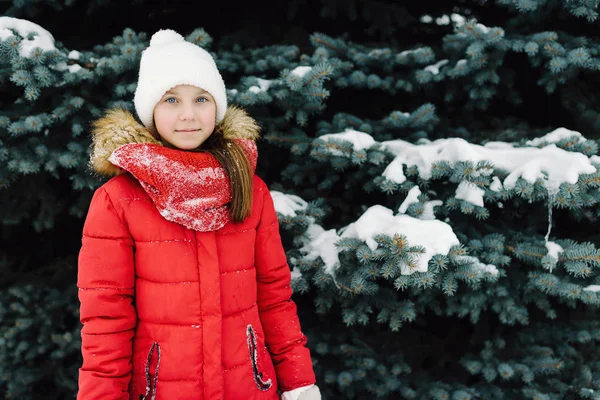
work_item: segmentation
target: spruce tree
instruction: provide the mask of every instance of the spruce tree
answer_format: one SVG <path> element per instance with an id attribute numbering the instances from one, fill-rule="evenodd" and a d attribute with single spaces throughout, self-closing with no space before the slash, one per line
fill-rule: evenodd
<path id="1" fill-rule="evenodd" d="M 441 9 L 434 3 L 403 6 L 381 1 L 344 3 L 323 0 L 317 4 L 321 20 L 347 28 L 348 35 L 314 30 L 296 44 L 276 40 L 255 45 L 241 35 L 222 35 L 217 42 L 201 23 L 184 32 L 187 39 L 213 53 L 226 82 L 229 102 L 245 108 L 262 126 L 258 171 L 270 187 L 278 213 L 303 329 L 307 333 L 323 398 L 444 399 L 600 399 L 600 380 L 600 283 L 597 223 L 600 215 L 600 158 L 598 154 L 600 43 L 597 0 L 536 0 L 458 1 Z M 114 106 L 132 110 L 139 58 L 153 30 L 135 30 L 126 24 L 114 39 L 84 48 L 69 48 L 64 38 L 34 22 L 83 6 L 74 2 L 15 1 L 0 22 L 0 105 L 0 219 L 2 223 L 0 314 L 0 390 L 5 398 L 74 398 L 79 364 L 78 302 L 74 285 L 81 228 L 93 191 L 105 181 L 88 170 L 90 123 Z M 87 15 L 97 15 L 112 2 L 90 2 Z M 290 15 L 303 15 L 302 1 L 287 4 Z M 293 23 L 303 27 L 300 16 Z"/>

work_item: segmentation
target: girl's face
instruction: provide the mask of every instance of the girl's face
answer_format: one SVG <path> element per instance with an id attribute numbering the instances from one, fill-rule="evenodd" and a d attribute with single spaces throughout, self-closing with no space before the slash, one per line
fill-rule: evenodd
<path id="1" fill-rule="evenodd" d="M 198 147 L 212 134 L 215 127 L 216 111 L 216 104 L 210 93 L 191 85 L 179 85 L 166 92 L 154 108 L 154 125 L 161 138 L 175 147 L 184 150 L 191 150 Z"/>

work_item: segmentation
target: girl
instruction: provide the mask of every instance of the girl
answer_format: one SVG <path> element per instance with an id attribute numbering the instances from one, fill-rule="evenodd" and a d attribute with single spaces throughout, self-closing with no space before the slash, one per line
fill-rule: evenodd
<path id="1" fill-rule="evenodd" d="M 277 218 L 268 188 L 256 172 L 258 124 L 242 110 L 227 106 L 225 85 L 211 55 L 172 30 L 162 30 L 153 35 L 149 46 L 142 54 L 134 105 L 142 126 L 125 110 L 113 110 L 94 123 L 91 165 L 100 174 L 117 175 L 95 191 L 84 226 L 78 273 L 83 364 L 79 371 L 78 400 L 280 399 L 291 400 L 320 400 L 306 337 L 302 334 L 290 286 L 290 272 L 280 238 Z"/>

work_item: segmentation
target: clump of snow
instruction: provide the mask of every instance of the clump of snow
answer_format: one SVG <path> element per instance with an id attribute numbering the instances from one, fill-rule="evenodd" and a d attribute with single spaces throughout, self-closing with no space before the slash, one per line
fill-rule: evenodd
<path id="1" fill-rule="evenodd" d="M 419 203 L 418 195 L 419 197 L 422 193 L 417 185 L 410 190 L 405 199 L 399 208 L 397 213 L 405 214 L 407 210 L 410 205 L 415 203 Z M 417 217 L 418 219 L 425 220 L 432 220 L 436 219 L 434 212 L 434 207 L 443 205 L 443 202 L 440 200 L 434 200 L 432 201 L 428 201 L 424 203 L 423 210 L 422 214 Z"/>
<path id="2" fill-rule="evenodd" d="M 484 194 L 484 190 L 479 188 L 475 185 L 471 183 L 466 181 L 461 181 L 457 188 L 455 196 L 457 199 L 461 199 L 477 206 L 482 207 L 484 206 L 484 202 L 483 198 Z"/>
<path id="3" fill-rule="evenodd" d="M 466 18 L 458 13 L 453 13 L 449 17 L 446 13 L 435 19 L 435 23 L 439 26 L 449 25 L 452 21 L 456 27 L 460 27 L 465 24 Z M 429 15 L 424 15 L 420 17 L 420 22 L 429 24 L 433 22 L 433 18 Z M 480 23 L 475 24 L 484 34 L 489 32 L 490 28 Z"/>
<path id="4" fill-rule="evenodd" d="M 291 74 L 301 77 L 303 77 L 309 72 L 313 69 L 312 68 L 311 66 L 299 66 L 297 67 L 291 71 Z"/>
<path id="5" fill-rule="evenodd" d="M 448 138 L 417 145 L 401 140 L 381 142 L 384 147 L 396 155 L 394 159 L 383 172 L 384 178 L 397 183 L 402 183 L 407 180 L 402 171 L 402 166 L 416 166 L 421 177 L 426 180 L 431 178 L 433 164 L 438 162 L 445 161 L 452 165 L 460 161 L 471 161 L 475 163 L 482 161 L 490 161 L 495 167 L 508 171 L 509 175 L 500 183 L 507 189 L 512 189 L 520 177 L 531 183 L 541 179 L 546 182 L 549 189 L 557 188 L 561 183 L 565 182 L 573 184 L 577 182 L 580 174 L 594 173 L 596 170 L 590 159 L 581 153 L 569 152 L 550 144 L 542 148 L 533 147 L 483 146 L 470 143 L 460 138 Z M 499 189 L 497 182 L 494 188 Z"/>
<path id="6" fill-rule="evenodd" d="M 439 68 L 448 63 L 448 60 L 444 59 L 446 60 L 441 60 L 435 64 L 431 65 L 428 66 L 424 68 L 425 70 L 430 72 L 434 75 L 440 74 L 439 73 Z"/>
<path id="7" fill-rule="evenodd" d="M 426 180 L 431 179 L 433 164 L 444 161 L 452 165 L 462 161 L 471 161 L 474 165 L 481 161 L 488 161 L 496 168 L 509 172 L 502 182 L 497 176 L 493 176 L 489 189 L 495 192 L 505 189 L 512 190 L 520 177 L 533 185 L 538 179 L 542 180 L 550 196 L 556 195 L 562 183 L 576 184 L 581 174 L 589 174 L 597 171 L 592 162 L 600 162 L 600 157 L 596 156 L 588 157 L 583 154 L 564 150 L 549 142 L 559 140 L 563 137 L 577 136 L 585 140 L 578 132 L 568 130 L 560 127 L 541 138 L 530 141 L 531 144 L 540 143 L 549 143 L 544 147 L 515 147 L 513 143 L 497 142 L 489 142 L 484 145 L 472 144 L 461 138 L 438 139 L 434 141 L 421 140 L 415 144 L 400 140 L 376 142 L 371 135 L 348 128 L 343 133 L 326 134 L 318 138 L 327 141 L 334 138 L 342 139 L 351 142 L 355 151 L 369 148 L 376 144 L 380 144 L 396 156 L 383 171 L 382 176 L 392 182 L 400 184 L 405 182 L 404 167 L 417 167 L 420 177 Z M 456 198 L 462 199 L 480 207 L 484 206 L 484 189 L 463 181 L 456 189 Z M 490 169 L 478 171 L 482 175 L 493 175 L 494 171 Z M 339 149 L 331 148 L 329 152 L 334 155 L 344 155 Z M 408 208 L 410 202 L 402 204 L 403 213 Z"/>
<path id="8" fill-rule="evenodd" d="M 425 249 L 425 253 L 415 256 L 417 266 L 401 265 L 401 273 L 407 275 L 417 272 L 423 272 L 427 271 L 429 260 L 436 254 L 447 254 L 452 246 L 458 245 L 459 241 L 452 229 L 447 223 L 436 220 L 421 220 L 402 214 L 394 215 L 392 210 L 379 205 L 375 205 L 366 210 L 358 220 L 342 228 L 337 233 L 335 229 L 326 230 L 321 226 L 313 223 L 309 225 L 303 239 L 302 246 L 300 250 L 309 261 L 320 257 L 325 265 L 326 272 L 335 276 L 335 271 L 339 266 L 339 251 L 336 244 L 341 238 L 356 238 L 362 240 L 373 250 L 377 248 L 378 244 L 374 238 L 381 233 L 392 237 L 396 234 L 404 235 L 411 246 L 421 246 Z M 278 201 L 276 205 L 276 210 L 281 213 L 287 206 Z M 276 191 L 273 197 L 283 199 L 286 195 L 279 195 Z M 294 200 L 293 203 L 299 205 L 304 202 Z"/>
<path id="9" fill-rule="evenodd" d="M 75 73 L 81 70 L 82 68 L 79 64 L 68 65 L 64 62 L 60 62 L 56 64 L 55 69 L 59 71 L 63 71 L 67 70 L 71 73 Z"/>
<path id="10" fill-rule="evenodd" d="M 466 261 L 470 262 L 470 264 L 479 274 L 497 276 L 499 272 L 496 266 L 489 264 L 483 264 L 480 260 L 475 257 L 471 256 L 462 256 L 461 258 Z"/>
<path id="11" fill-rule="evenodd" d="M 11 17 L 2 16 L 0 19 L 0 39 L 6 39 L 9 37 L 14 35 L 11 29 L 15 30 L 23 38 L 19 52 L 21 56 L 26 58 L 30 56 L 34 48 L 40 48 L 45 51 L 49 51 L 56 50 L 54 43 L 55 41 L 52 34 L 37 24 L 30 21 Z M 29 33 L 35 33 L 37 34 L 32 40 L 28 39 Z"/>
<path id="12" fill-rule="evenodd" d="M 305 255 L 308 260 L 313 260 L 319 257 L 324 261 L 326 271 L 332 275 L 337 266 L 339 266 L 338 251 L 335 245 L 339 238 L 334 229 L 326 231 L 319 225 L 311 223 L 307 229 L 301 250 Z M 299 196 L 287 194 L 277 191 L 270 191 L 276 212 L 288 216 L 297 216 L 296 211 L 301 211 L 306 209 L 308 203 Z M 301 276 L 300 271 L 297 271 L 299 275 Z"/>
<path id="13" fill-rule="evenodd" d="M 404 201 L 399 208 L 398 212 L 402 214 L 406 213 L 407 210 L 410 205 L 414 203 L 418 203 L 419 202 L 418 198 L 421 194 L 421 192 L 418 186 L 415 186 L 409 191 Z"/>
<path id="14" fill-rule="evenodd" d="M 301 277 L 302 275 L 301 271 L 296 267 L 293 267 L 292 271 L 291 272 L 291 278 L 293 279 L 297 279 Z"/>
<path id="15" fill-rule="evenodd" d="M 415 144 L 400 140 L 380 142 L 382 146 L 396 156 L 387 166 L 381 175 L 389 181 L 400 184 L 406 181 L 403 168 L 416 166 L 421 178 L 427 180 L 431 178 L 433 164 L 445 161 L 452 166 L 461 161 L 470 161 L 475 164 L 481 161 L 488 161 L 496 168 L 507 171 L 509 175 L 502 181 L 496 176 L 492 176 L 491 190 L 497 192 L 503 188 L 510 190 L 514 188 L 518 179 L 521 178 L 532 184 L 540 178 L 551 196 L 558 192 L 561 183 L 576 184 L 580 175 L 597 172 L 591 162 L 600 162 L 600 157 L 596 156 L 588 157 L 580 153 L 566 151 L 557 147 L 553 142 L 543 147 L 514 147 L 514 144 L 501 142 L 489 142 L 484 145 L 472 144 L 461 138 L 448 138 L 433 141 L 422 140 Z M 355 151 L 369 148 L 377 143 L 370 134 L 347 128 L 344 132 L 324 135 L 318 138 L 326 141 L 335 138 L 346 140 L 351 142 Z M 457 190 L 457 197 L 483 207 L 483 189 L 465 183 L 460 184 Z M 546 142 L 559 139 L 565 135 L 574 136 L 573 131 L 560 128 L 539 139 Z M 344 155 L 339 149 L 327 149 L 334 155 Z M 480 172 L 483 174 L 493 175 L 493 170 Z M 530 143 L 539 143 L 535 139 Z"/>
<path id="16" fill-rule="evenodd" d="M 439 200 L 432 200 L 434 201 L 429 201 L 424 204 L 424 210 L 421 216 L 419 216 L 419 219 L 426 220 L 432 220 L 436 219 L 434 212 L 434 207 L 441 206 L 443 205 L 443 201 Z"/>
<path id="17" fill-rule="evenodd" d="M 486 26 L 480 23 L 479 22 L 476 26 L 484 33 L 488 33 L 490 29 Z"/>
<path id="18" fill-rule="evenodd" d="M 317 138 L 325 141 L 329 141 L 332 139 L 336 139 L 348 141 L 352 143 L 353 149 L 355 151 L 359 151 L 364 149 L 368 149 L 376 143 L 372 136 L 366 133 L 347 128 L 344 132 L 339 133 L 325 134 Z M 335 149 L 330 149 L 330 152 L 335 155 L 342 155 L 342 151 Z"/>
<path id="19" fill-rule="evenodd" d="M 448 25 L 450 24 L 450 20 L 449 16 L 444 14 L 443 16 L 436 18 L 436 24 L 439 25 Z"/>
<path id="20" fill-rule="evenodd" d="M 404 173 L 403 166 L 408 164 L 404 162 L 403 158 L 396 157 L 386 168 L 382 174 L 386 179 L 396 183 L 400 184 L 406 181 L 407 179 Z"/>
<path id="21" fill-rule="evenodd" d="M 502 189 L 502 184 L 499 179 L 499 178 L 495 176 L 492 178 L 492 182 L 489 187 L 491 191 L 498 192 Z"/>
<path id="22" fill-rule="evenodd" d="M 283 215 L 290 216 L 296 216 L 296 211 L 300 211 L 305 210 L 308 204 L 307 202 L 298 196 L 294 195 L 285 194 L 281 192 L 277 191 L 270 191 L 274 203 L 274 207 L 277 212 Z"/>
<path id="23" fill-rule="evenodd" d="M 451 15 L 451 19 L 454 23 L 457 26 L 461 26 L 465 24 L 466 18 L 460 14 L 454 13 L 452 14 Z"/>
<path id="24" fill-rule="evenodd" d="M 339 264 L 339 251 L 335 245 L 336 242 L 340 239 L 334 228 L 326 231 L 319 225 L 315 224 L 311 224 L 308 228 L 305 234 L 306 238 L 304 246 L 299 250 L 306 254 L 305 257 L 309 260 L 313 260 L 320 257 L 325 265 L 326 272 L 333 275 Z"/>
<path id="25" fill-rule="evenodd" d="M 567 138 L 576 137 L 577 142 L 580 143 L 586 141 L 586 140 L 580 132 L 567 129 L 563 127 L 560 127 L 549 133 L 539 138 L 537 138 L 527 141 L 526 144 L 530 146 L 535 146 L 544 145 L 552 143 L 556 143 L 563 139 Z"/>
<path id="26" fill-rule="evenodd" d="M 52 34 L 40 26 L 30 21 L 11 17 L 0 17 L 0 39 L 6 39 L 14 35 L 11 29 L 16 31 L 23 39 L 20 43 L 20 48 L 19 52 L 20 56 L 26 58 L 30 57 L 35 48 L 39 48 L 45 51 L 52 51 L 56 50 L 54 38 Z M 59 71 L 63 71 L 67 70 L 72 73 L 76 73 L 83 68 L 79 64 L 69 65 L 64 62 L 58 62 L 54 68 Z M 68 58 L 75 60 L 79 60 L 80 53 L 76 51 L 72 51 L 68 54 Z M 31 39 L 27 36 L 32 33 L 38 34 Z"/>
<path id="27" fill-rule="evenodd" d="M 457 26 L 461 26 L 465 24 L 466 18 L 458 13 L 453 13 L 449 16 L 445 14 L 440 17 L 436 18 L 435 21 L 437 25 L 448 25 L 451 21 Z M 424 15 L 419 18 L 420 22 L 428 24 L 434 21 L 433 17 L 429 15 Z"/>
<path id="28" fill-rule="evenodd" d="M 495 276 L 498 275 L 498 270 L 496 266 L 490 264 L 486 265 L 482 264 L 478 264 L 477 266 L 483 273 L 488 274 Z"/>
<path id="29" fill-rule="evenodd" d="M 564 251 L 562 247 L 556 243 L 551 241 L 547 241 L 545 245 L 548 251 L 548 254 L 555 259 L 558 260 L 559 256 L 559 254 L 563 252 Z"/>
<path id="30" fill-rule="evenodd" d="M 333 274 L 337 266 L 339 266 L 338 252 L 335 243 L 339 238 L 334 229 L 326 231 L 319 225 L 311 223 L 307 229 L 301 250 L 305 255 L 308 260 L 313 260 L 319 257 L 323 260 L 327 274 Z M 277 191 L 270 191 L 276 212 L 288 216 L 297 216 L 296 211 L 301 211 L 306 209 L 308 203 L 298 196 L 287 194 Z M 297 277 L 301 276 L 301 272 L 296 269 L 296 276 L 292 270 L 292 277 Z"/>
<path id="31" fill-rule="evenodd" d="M 258 82 L 259 82 L 259 86 L 253 86 L 249 88 L 249 92 L 250 91 L 254 93 L 264 92 L 268 90 L 272 84 L 272 80 L 267 80 L 259 78 L 257 78 Z"/>
<path id="32" fill-rule="evenodd" d="M 394 216 L 392 210 L 380 205 L 375 205 L 366 210 L 358 220 L 344 228 L 340 237 L 357 238 L 364 241 L 373 251 L 379 246 L 374 238 L 376 235 L 383 234 L 391 236 L 398 234 L 406 236 L 409 244 L 413 246 L 421 246 L 425 247 L 425 253 L 418 256 L 416 268 L 405 265 L 401 265 L 401 273 L 407 275 L 417 272 L 426 272 L 429 260 L 436 254 L 447 254 L 452 246 L 460 244 L 450 225 L 438 220 L 421 220 L 402 214 Z"/>
<path id="33" fill-rule="evenodd" d="M 585 291 L 600 292 L 600 285 L 590 285 L 583 289 Z"/>

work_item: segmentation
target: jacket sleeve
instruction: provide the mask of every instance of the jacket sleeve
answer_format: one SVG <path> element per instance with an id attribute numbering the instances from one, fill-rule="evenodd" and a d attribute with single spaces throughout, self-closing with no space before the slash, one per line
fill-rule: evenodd
<path id="1" fill-rule="evenodd" d="M 279 226 L 271 195 L 265 183 L 260 180 L 263 203 L 260 221 L 257 230 L 255 257 L 257 272 L 257 298 L 261 322 L 265 335 L 265 343 L 275 366 L 280 391 L 289 391 L 299 387 L 316 383 L 309 350 L 306 346 L 307 339 L 301 331 L 296 305 L 292 300 L 291 274 L 283 247 L 279 231 Z"/>
<path id="2" fill-rule="evenodd" d="M 131 377 L 132 363 L 132 341 L 137 318 L 133 304 L 134 282 L 134 270 L 133 241 L 125 224 L 118 214 L 105 190 L 101 187 L 94 194 L 83 229 L 82 246 L 79 254 L 77 283 L 80 306 L 80 320 L 83 325 L 81 332 L 83 363 L 79 371 L 77 400 L 129 400 L 128 388 Z"/>

